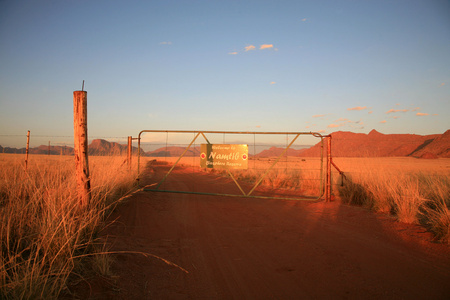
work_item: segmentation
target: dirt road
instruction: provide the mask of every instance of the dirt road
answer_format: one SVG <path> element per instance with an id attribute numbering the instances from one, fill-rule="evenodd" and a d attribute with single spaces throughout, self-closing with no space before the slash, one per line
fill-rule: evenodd
<path id="1" fill-rule="evenodd" d="M 129 251 L 147 253 L 155 256 L 127 253 L 115 254 L 114 273 L 118 276 L 84 288 L 83 297 L 94 299 L 378 299 L 450 299 L 450 247 L 430 242 L 432 237 L 420 227 L 402 224 L 387 216 L 377 215 L 360 208 L 343 205 L 338 202 L 328 203 L 322 202 L 312 203 L 284 200 L 268 200 L 145 192 L 139 192 L 118 208 L 112 217 L 113 223 L 103 234 L 108 240 L 112 251 Z M 176 168 L 168 183 L 172 189 L 186 189 L 193 183 L 214 190 L 219 177 L 197 173 L 193 174 L 182 168 Z M 151 180 L 160 179 L 167 166 L 155 167 Z M 174 264 L 170 265 L 154 256 L 162 258 Z"/>

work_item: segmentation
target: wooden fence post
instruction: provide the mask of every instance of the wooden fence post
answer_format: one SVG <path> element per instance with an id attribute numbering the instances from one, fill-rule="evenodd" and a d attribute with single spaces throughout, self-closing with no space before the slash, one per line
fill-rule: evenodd
<path id="1" fill-rule="evenodd" d="M 28 130 L 27 135 L 27 140 L 26 151 L 25 166 L 25 170 L 27 170 L 28 158 L 29 152 L 29 148 L 30 134 L 30 130 Z"/>
<path id="2" fill-rule="evenodd" d="M 128 157 L 127 161 L 128 163 L 129 169 L 131 169 L 132 161 L 132 136 L 128 136 Z"/>
<path id="3" fill-rule="evenodd" d="M 326 166 L 327 170 L 326 181 L 326 200 L 327 202 L 331 201 L 331 156 L 331 136 L 330 134 L 327 138 L 327 162 Z"/>
<path id="4" fill-rule="evenodd" d="M 88 165 L 88 146 L 87 123 L 87 91 L 73 91 L 74 113 L 74 152 L 76 169 L 77 191 L 80 205 L 85 206 L 90 202 L 91 193 L 90 192 L 89 163 Z"/>

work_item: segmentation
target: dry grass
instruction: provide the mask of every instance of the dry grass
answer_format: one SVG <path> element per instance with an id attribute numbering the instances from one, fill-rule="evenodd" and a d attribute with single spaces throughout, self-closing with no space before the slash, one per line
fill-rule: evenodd
<path id="1" fill-rule="evenodd" d="M 437 240 L 446 243 L 450 243 L 450 215 L 449 211 L 450 205 L 450 178 L 449 173 L 450 159 L 428 160 L 421 160 L 410 158 L 373 158 L 371 159 L 359 159 L 359 164 L 349 164 L 350 160 L 340 159 L 344 169 L 351 170 L 347 175 L 344 186 L 339 188 L 339 193 L 344 202 L 363 206 L 375 211 L 394 215 L 400 222 L 423 225 L 435 235 Z"/>
<path id="2" fill-rule="evenodd" d="M 74 161 L 72 156 L 30 156 L 28 170 L 24 171 L 24 156 L 7 154 L 0 157 L 0 292 L 3 299 L 55 299 L 66 286 L 69 275 L 76 273 L 82 274 L 86 264 L 86 258 L 91 256 L 93 252 L 102 250 L 97 241 L 97 234 L 101 224 L 108 211 L 119 198 L 133 189 L 134 176 L 123 163 L 123 157 L 90 157 L 92 200 L 88 207 L 80 207 L 75 191 Z M 101 259 L 97 267 L 107 273 L 107 267 L 103 266 L 105 259 Z"/>

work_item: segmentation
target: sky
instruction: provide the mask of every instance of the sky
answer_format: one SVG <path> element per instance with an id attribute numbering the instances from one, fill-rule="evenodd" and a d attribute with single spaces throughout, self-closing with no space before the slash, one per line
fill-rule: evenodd
<path id="1" fill-rule="evenodd" d="M 141 130 L 193 130 L 318 132 L 325 135 L 337 131 L 368 133 L 374 129 L 384 134 L 405 133 L 425 135 L 443 133 L 450 128 L 450 1 L 272 1 L 102 1 L 44 0 L 40 1 L 2 0 L 0 4 L 0 146 L 23 146 L 27 130 L 34 136 L 70 138 L 73 134 L 73 91 L 81 90 L 83 79 L 88 96 L 88 137 L 136 137 Z"/>

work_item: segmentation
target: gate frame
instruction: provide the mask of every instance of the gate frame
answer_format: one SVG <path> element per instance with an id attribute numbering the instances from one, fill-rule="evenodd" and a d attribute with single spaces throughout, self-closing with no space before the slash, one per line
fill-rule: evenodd
<path id="1" fill-rule="evenodd" d="M 317 132 L 260 132 L 238 131 L 216 131 L 182 130 L 140 130 L 137 140 L 138 140 L 137 178 L 138 186 L 140 179 L 141 133 L 193 133 L 195 136 L 190 143 L 158 184 L 155 189 L 151 189 L 143 188 L 144 191 L 175 193 L 189 194 L 208 195 L 251 198 L 272 199 L 298 200 L 311 201 L 319 201 L 325 194 L 325 200 L 330 202 L 331 192 L 331 144 L 331 135 L 322 135 Z M 269 135 L 296 135 L 289 144 L 277 158 L 274 162 L 264 173 L 258 180 L 251 190 L 246 195 L 245 193 L 229 170 L 227 170 L 228 173 L 242 193 L 242 195 L 199 192 L 162 190 L 158 189 L 170 174 L 181 159 L 199 136 L 201 135 L 209 145 L 210 143 L 205 134 L 236 134 Z M 269 171 L 273 168 L 297 139 L 301 135 L 311 135 L 320 139 L 321 146 L 320 149 L 320 194 L 317 198 L 304 196 L 299 198 L 287 197 L 257 196 L 251 194 L 260 184 Z M 324 138 L 328 138 L 328 142 L 326 162 L 326 178 L 324 183 L 323 173 L 324 171 L 323 163 L 324 157 Z"/>

